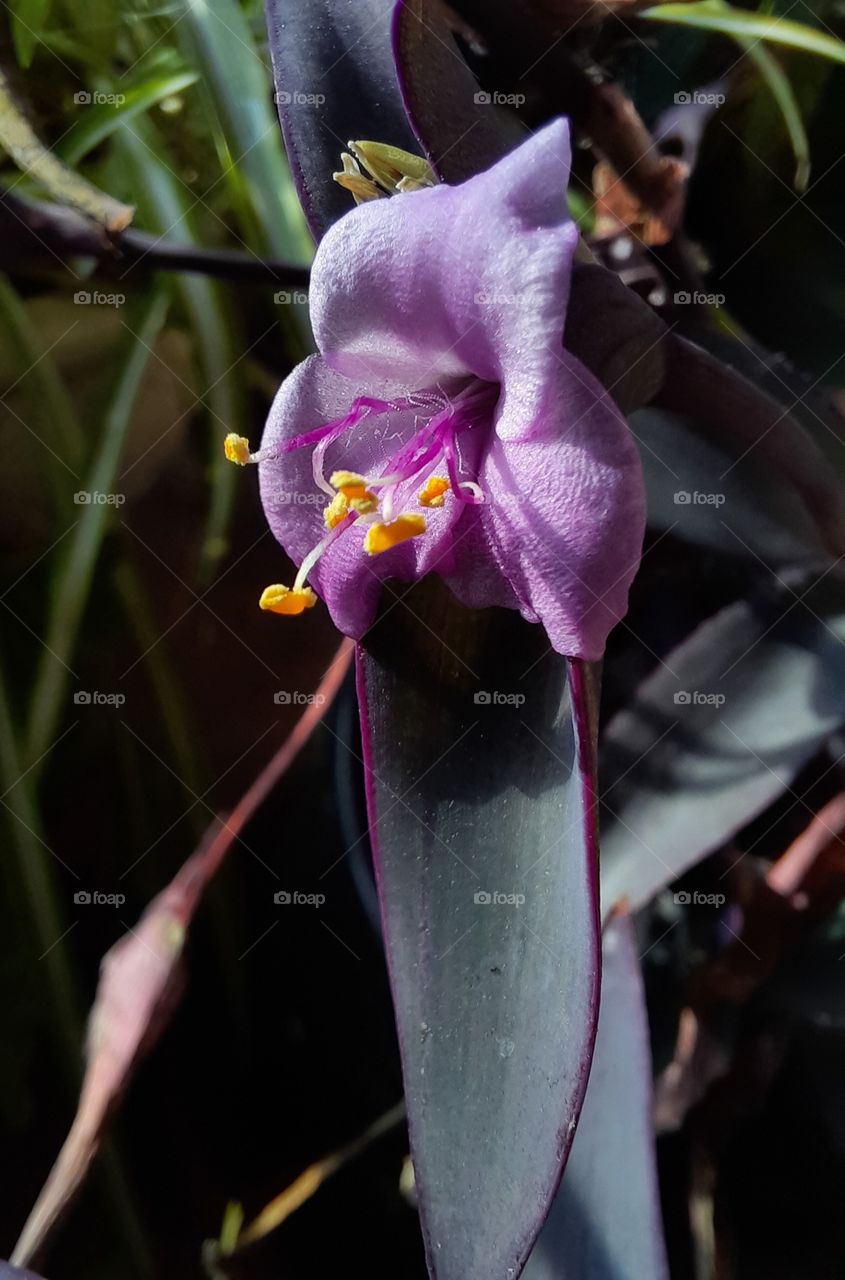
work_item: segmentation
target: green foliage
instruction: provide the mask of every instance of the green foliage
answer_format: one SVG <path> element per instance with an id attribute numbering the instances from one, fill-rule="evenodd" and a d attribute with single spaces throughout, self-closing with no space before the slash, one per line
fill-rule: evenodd
<path id="1" fill-rule="evenodd" d="M 728 36 L 764 41 L 803 51 L 841 63 L 845 63 L 845 43 L 834 36 L 798 22 L 764 13 L 755 13 L 733 7 L 720 0 L 699 0 L 698 4 L 675 3 L 669 2 L 646 10 L 639 16 L 652 21 L 670 23 Z"/>
<path id="2" fill-rule="evenodd" d="M 29 1079 L 36 1056 L 48 1050 L 51 1076 L 74 1088 L 90 977 L 80 978 L 79 938 L 68 903 L 74 887 L 53 816 L 67 801 L 54 769 L 79 727 L 72 696 L 90 668 L 92 650 L 116 640 L 144 656 L 152 734 L 159 732 L 182 780 L 198 796 L 212 784 L 184 683 L 162 638 L 167 626 L 135 561 L 139 548 L 122 520 L 135 504 L 162 503 L 162 479 L 172 465 L 189 477 L 198 498 L 189 533 L 192 550 L 179 572 L 196 594 L 209 590 L 229 549 L 238 475 L 223 459 L 222 439 L 229 430 L 256 435 L 266 411 L 268 395 L 287 366 L 309 350 L 308 326 L 274 303 L 272 283 L 243 291 L 200 274 L 151 275 L 148 262 L 101 273 L 86 259 L 56 262 L 0 282 L 1 382 L 0 437 L 15 462 L 0 482 L 4 525 L 12 534 L 3 558 L 6 631 L 0 650 L 0 772 L 8 897 L 22 923 L 6 935 L 10 960 L 23 938 L 35 980 L 22 979 L 22 1006 L 31 1011 L 9 1079 Z M 19 196 L 76 204 L 106 221 L 124 205 L 135 209 L 134 227 L 186 249 L 222 249 L 307 263 L 313 251 L 291 182 L 275 115 L 260 6 L 218 1 L 164 6 L 144 0 L 15 0 L 7 7 L 16 63 L 0 86 L 1 180 Z M 131 1199 L 113 1162 L 100 1191 L 123 1244 L 102 1241 L 99 1252 L 122 1247 L 120 1274 L 150 1274 Z M 141 743 L 122 733 L 116 755 L 130 779 L 122 805 L 161 782 L 161 768 Z M 149 833 L 122 825 L 120 842 L 127 867 L 151 846 Z M 130 505 L 73 503 L 76 491 L 117 495 Z M 209 819 L 200 806 L 182 836 L 190 849 Z M 281 340 L 255 351 L 256 340 L 273 330 Z M 119 300 L 79 306 L 78 294 Z M 92 1264 L 91 1274 L 116 1274 L 112 1263 Z M 184 808 L 183 794 L 172 778 L 166 781 Z M 237 989 L 237 980 L 223 976 L 223 989 Z"/>
<path id="3" fill-rule="evenodd" d="M 23 68 L 29 67 L 49 14 L 51 0 L 11 0 L 10 8 L 12 36 L 18 61 Z"/>

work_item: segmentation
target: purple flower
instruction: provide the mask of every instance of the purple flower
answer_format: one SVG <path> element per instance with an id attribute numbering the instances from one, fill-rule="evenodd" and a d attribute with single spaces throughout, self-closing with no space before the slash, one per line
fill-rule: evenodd
<path id="1" fill-rule="evenodd" d="M 271 529 L 300 569 L 294 589 L 267 588 L 262 607 L 297 614 L 316 600 L 306 582 L 324 599 L 339 630 L 359 639 L 373 622 L 385 579 L 411 582 L 436 571 L 464 605 L 510 607 L 544 626 L 556 651 L 588 659 L 601 657 L 609 631 L 623 615 L 641 551 L 645 505 L 640 462 L 628 428 L 606 390 L 561 344 L 578 232 L 566 206 L 570 155 L 568 125 L 558 119 L 488 170 L 458 186 L 443 185 L 361 204 L 332 227 L 319 246 L 311 276 L 310 309 L 319 354 L 306 360 L 284 381 L 271 411 L 259 458 L 262 499 Z"/>

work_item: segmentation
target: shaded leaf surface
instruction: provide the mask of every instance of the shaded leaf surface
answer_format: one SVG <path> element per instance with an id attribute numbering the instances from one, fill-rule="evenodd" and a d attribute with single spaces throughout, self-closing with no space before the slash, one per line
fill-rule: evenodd
<path id="1" fill-rule="evenodd" d="M 581 714 L 573 714 L 565 661 L 549 651 L 543 632 L 505 609 L 469 613 L 433 584 L 426 583 L 386 609 L 359 652 L 359 680 L 370 821 L 402 1056 L 413 1154 L 429 1267 L 436 1280 L 482 1280 L 517 1275 L 546 1213 L 580 1108 L 592 1049 L 598 972 L 590 744 L 580 664 L 572 675 Z"/>
<path id="2" fill-rule="evenodd" d="M 794 399 L 783 395 L 784 387 L 773 396 L 749 378 L 694 343 L 670 333 L 666 346 L 666 377 L 656 399 L 657 406 L 693 420 L 700 431 L 733 459 L 749 460 L 753 466 L 766 469 L 762 474 L 772 477 L 778 487 L 791 487 L 818 531 L 824 546 L 840 558 L 845 552 L 845 506 L 826 459 L 809 432 L 791 415 Z"/>
<path id="3" fill-rule="evenodd" d="M 491 102 L 479 87 L 454 38 L 455 19 L 450 9 L 440 0 L 405 0 L 396 6 L 393 34 L 396 62 L 402 94 L 410 123 L 434 169 L 444 181 L 456 183 L 490 166 L 526 138 L 525 128 L 514 117 Z"/>
<path id="4" fill-rule="evenodd" d="M 552 1209 L 524 1272 L 525 1280 L 669 1280 L 662 1230 L 652 1118 L 652 1070 L 648 1025 L 636 937 L 629 914 L 611 917 L 602 936 L 602 997 L 594 1057 L 586 1097 L 567 1168 Z"/>
<path id="5" fill-rule="evenodd" d="M 390 0 L 326 0 L 319 5 L 302 4 L 301 0 L 266 0 L 266 13 L 278 109 L 288 156 L 305 216 L 315 238 L 351 207 L 350 195 L 333 182 L 331 174 L 340 168 L 340 154 L 349 139 L 372 139 L 415 151 L 415 142 L 406 121 L 396 81 L 390 39 Z"/>
<path id="6" fill-rule="evenodd" d="M 630 708 L 618 713 L 608 726 L 603 745 L 602 895 L 605 910 L 624 895 L 635 910 L 709 852 L 715 850 L 789 787 L 796 775 L 845 720 L 845 619 L 833 600 L 822 600 L 820 590 L 797 586 L 754 604 L 742 601 L 721 611 L 666 657 L 664 663 L 639 689 Z"/>
<path id="7" fill-rule="evenodd" d="M 631 416 L 631 428 L 638 442 L 646 480 L 650 528 L 669 532 L 695 545 L 761 561 L 766 566 L 795 565 L 825 558 L 826 552 L 815 524 L 787 476 L 775 475 L 758 453 L 742 442 L 730 447 L 723 437 L 705 433 L 700 426 L 680 416 L 656 409 L 644 409 Z"/>

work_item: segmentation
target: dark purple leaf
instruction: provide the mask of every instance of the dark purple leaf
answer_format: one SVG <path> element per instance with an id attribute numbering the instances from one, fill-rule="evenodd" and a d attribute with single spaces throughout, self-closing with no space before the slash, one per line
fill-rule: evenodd
<path id="1" fill-rule="evenodd" d="M 751 560 L 752 566 L 778 568 L 822 561 L 827 555 L 816 523 L 787 475 L 774 472 L 761 451 L 749 449 L 744 441 L 731 445 L 722 437 L 676 414 L 646 408 L 632 415 L 630 426 L 639 444 L 648 494 L 649 526 L 658 532 L 669 531 L 688 543 Z"/>
<path id="2" fill-rule="evenodd" d="M 566 1171 L 551 1211 L 523 1274 L 526 1280 L 667 1280 L 668 1270 L 661 1221 L 652 1117 L 652 1070 L 648 1026 L 636 938 L 629 914 L 613 916 L 604 930 L 601 1005 L 593 1062 L 585 1101 Z"/>
<path id="3" fill-rule="evenodd" d="M 488 167 L 525 138 L 525 129 L 514 116 L 490 101 L 490 95 L 483 92 L 464 59 L 454 36 L 456 17 L 441 0 L 399 0 L 394 17 L 394 49 L 401 90 L 410 123 L 431 165 L 445 182 L 458 182 Z"/>
<path id="4" fill-rule="evenodd" d="M 626 309 L 615 310 L 616 295 L 595 268 L 574 280 L 565 342 L 606 385 L 626 412 L 648 402 L 659 388 L 656 404 L 688 419 L 711 457 L 696 478 L 697 458 L 683 459 L 692 430 L 678 429 L 675 439 L 648 440 L 652 428 L 643 426 L 644 457 L 653 486 L 658 528 L 672 522 L 666 499 L 679 491 L 712 493 L 732 499 L 736 522 L 730 528 L 730 512 L 704 507 L 676 510 L 681 535 L 710 545 L 729 544 L 735 554 L 759 554 L 768 562 L 803 560 L 821 544 L 838 555 L 845 553 L 845 510 L 825 457 L 790 412 L 801 405 L 781 376 L 768 378 L 768 394 L 736 369 L 671 333 L 660 342 L 661 325 L 649 307 L 630 292 Z M 490 164 L 519 141 L 524 127 L 512 114 L 488 102 L 462 56 L 454 34 L 462 22 L 442 0 L 404 0 L 396 6 L 394 37 L 399 78 L 411 125 L 438 173 L 447 181 L 458 181 Z M 513 23 L 511 46 L 518 45 L 527 30 L 510 6 L 497 6 L 494 25 L 500 36 Z M 750 349 L 733 343 L 739 363 L 757 362 Z M 478 11 L 482 26 L 491 13 L 487 5 Z M 748 461 L 737 476 L 732 473 L 738 458 Z M 659 415 L 650 426 L 661 435 Z M 742 504 L 752 496 L 750 512 Z"/>
<path id="5" fill-rule="evenodd" d="M 447 182 L 459 182 L 491 165 L 525 138 L 525 127 L 510 110 L 497 106 L 481 88 L 462 55 L 453 33 L 458 23 L 452 11 L 438 0 L 405 0 L 395 8 L 394 43 L 400 83 L 410 123 L 435 171 Z M 617 276 L 594 263 L 576 266 L 566 319 L 565 343 L 610 390 L 624 413 L 649 402 L 664 374 L 659 340 L 666 327 L 647 304 L 620 282 Z"/>
<path id="6" fill-rule="evenodd" d="M 580 1108 L 592 1051 L 599 965 L 594 876 L 596 849 L 592 774 L 593 742 L 585 687 L 592 673 L 573 663 L 568 687 L 566 661 L 548 650 L 545 634 L 507 610 L 463 610 L 437 584 L 428 582 L 389 605 L 360 650 L 358 672 L 371 830 L 401 1049 L 413 1155 L 429 1268 L 435 1280 L 477 1280 L 518 1275 L 554 1194 Z"/>
<path id="7" fill-rule="evenodd" d="M 670 654 L 638 690 L 631 705 L 610 721 L 603 742 L 602 900 L 606 910 L 624 896 L 635 910 L 704 856 L 719 847 L 791 785 L 798 772 L 845 721 L 845 612 L 836 613 L 837 600 L 796 581 L 765 602 L 738 602 L 717 614 Z"/>
<path id="8" fill-rule="evenodd" d="M 790 484 L 816 528 L 825 547 L 839 558 L 845 553 L 845 506 L 828 461 L 812 438 L 790 414 L 791 398 L 774 399 L 752 381 L 696 345 L 671 333 L 667 339 L 665 380 L 653 404 L 699 423 L 701 430 L 734 457 L 753 457 L 779 483 Z"/>
<path id="9" fill-rule="evenodd" d="M 724 362 L 777 401 L 790 407 L 790 415 L 798 421 L 828 456 L 836 471 L 841 473 L 845 465 L 845 419 L 833 400 L 830 388 L 818 379 L 793 365 L 782 353 L 772 352 L 747 338 L 741 342 L 719 330 L 707 330 L 700 339 L 711 355 Z"/>
<path id="10" fill-rule="evenodd" d="M 371 139 L 416 151 L 415 141 L 407 123 L 397 85 L 390 40 L 391 0 L 322 0 L 318 5 L 296 0 L 266 0 L 266 13 L 278 109 L 288 157 L 306 218 L 316 239 L 334 221 L 352 207 L 350 195 L 332 181 L 332 173 L 340 169 L 340 156 L 348 140 Z"/>

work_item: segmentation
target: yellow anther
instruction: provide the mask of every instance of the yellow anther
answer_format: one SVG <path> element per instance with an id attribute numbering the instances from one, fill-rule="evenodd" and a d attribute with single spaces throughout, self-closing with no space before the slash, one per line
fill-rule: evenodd
<path id="1" fill-rule="evenodd" d="M 310 587 L 290 588 L 281 584 L 274 584 L 269 586 L 263 591 L 259 601 L 259 607 L 263 610 L 286 616 L 295 616 L 314 606 L 318 598 Z"/>
<path id="2" fill-rule="evenodd" d="M 450 487 L 450 481 L 445 477 L 432 475 L 426 482 L 423 488 L 418 495 L 418 500 L 422 506 L 427 507 L 438 508 L 444 506 L 445 495 Z"/>
<path id="3" fill-rule="evenodd" d="M 385 193 L 378 188 L 371 180 L 362 175 L 349 174 L 342 172 L 337 172 L 332 175 L 335 182 L 343 188 L 349 191 L 353 197 L 356 205 L 385 197 Z"/>
<path id="4" fill-rule="evenodd" d="M 334 471 L 330 479 L 331 486 L 339 491 L 351 503 L 355 500 L 364 500 L 376 502 L 375 495 L 368 490 L 366 478 L 358 473 L 344 470 Z"/>
<path id="5" fill-rule="evenodd" d="M 423 158 L 391 145 L 364 140 L 348 142 L 348 148 L 357 162 L 365 168 L 375 181 L 390 193 L 400 189 L 400 185 L 405 178 L 417 185 L 409 189 L 436 185 L 437 179 L 429 163 Z"/>
<path id="6" fill-rule="evenodd" d="M 224 439 L 224 449 L 227 460 L 241 466 L 247 465 L 251 459 L 251 454 L 249 442 L 246 438 L 235 433 L 229 433 Z"/>
<path id="7" fill-rule="evenodd" d="M 352 194 L 357 205 L 370 200 L 384 197 L 385 193 L 368 177 L 363 174 L 356 160 L 345 151 L 341 157 L 343 169 L 332 174 L 333 180 Z"/>
<path id="8" fill-rule="evenodd" d="M 426 530 L 426 521 L 422 515 L 412 513 L 399 516 L 390 523 L 374 523 L 369 527 L 364 542 L 364 549 L 367 554 L 372 556 L 380 554 L 410 539 L 422 535 Z"/>
<path id="9" fill-rule="evenodd" d="M 396 184 L 396 193 L 400 194 L 422 190 L 435 184 L 427 180 L 422 180 L 406 176 Z"/>
<path id="10" fill-rule="evenodd" d="M 376 511 L 378 507 L 378 501 L 374 494 L 368 492 L 366 496 L 362 498 L 349 498 L 349 507 L 359 515 L 363 515 L 370 514 Z"/>
<path id="11" fill-rule="evenodd" d="M 345 519 L 349 512 L 350 506 L 349 500 L 344 493 L 338 491 L 335 495 L 331 503 L 324 511 L 324 520 L 325 524 L 328 529 L 333 529 Z"/>

